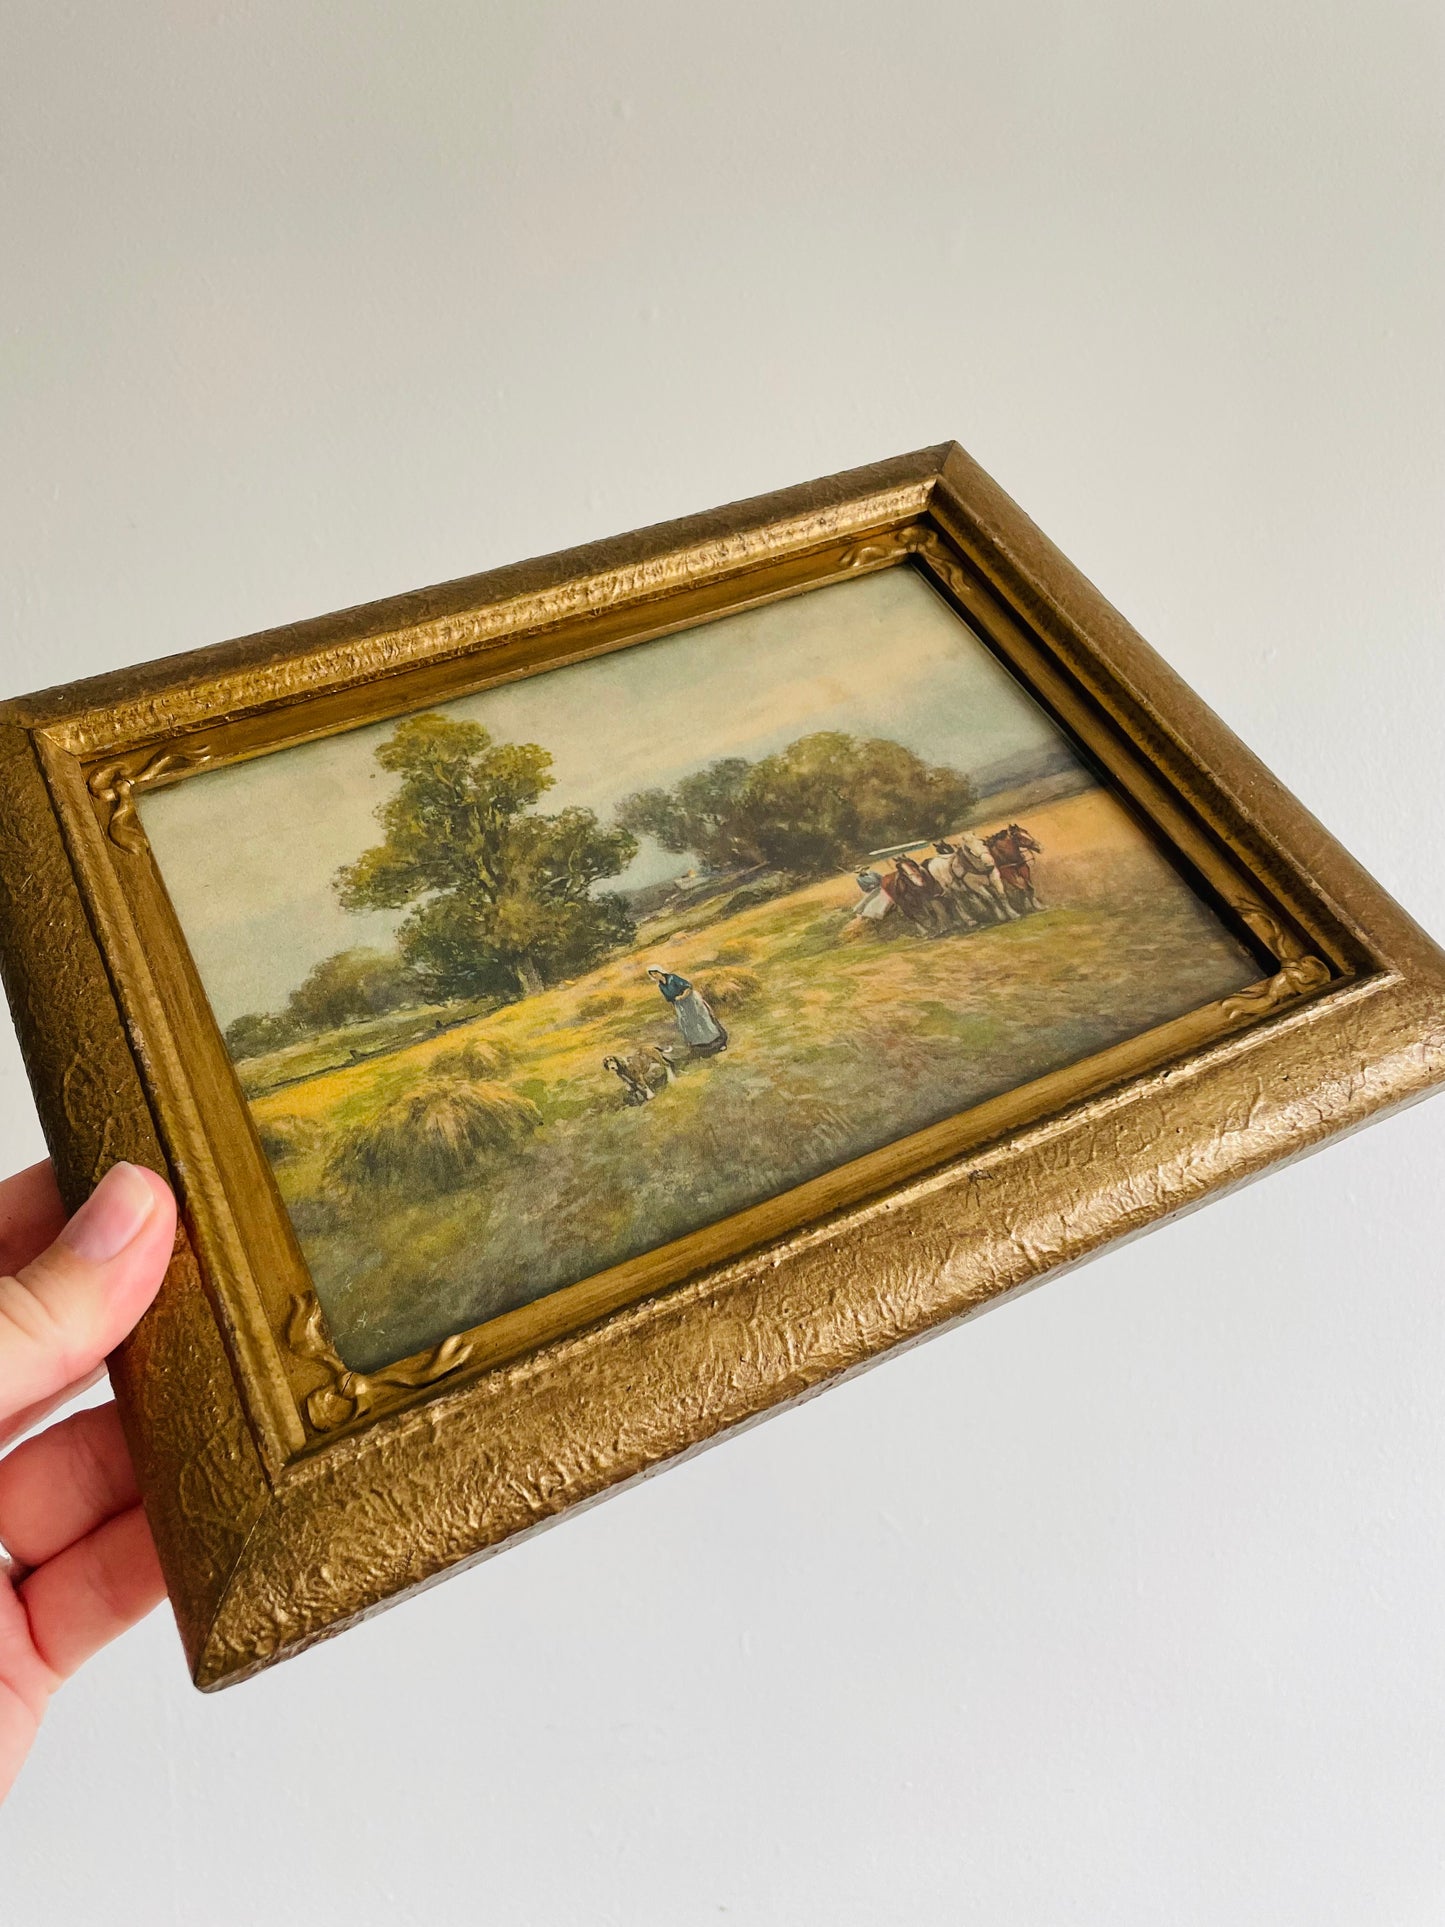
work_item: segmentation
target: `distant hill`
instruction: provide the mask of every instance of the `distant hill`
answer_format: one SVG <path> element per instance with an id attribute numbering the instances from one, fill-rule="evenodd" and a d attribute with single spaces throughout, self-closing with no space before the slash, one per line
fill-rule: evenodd
<path id="1" fill-rule="evenodd" d="M 1066 741 L 1060 738 L 1035 750 L 1000 759 L 969 772 L 980 800 L 1008 791 L 1027 789 L 1044 780 L 1079 772 L 1085 780 L 1092 780 L 1092 774 Z"/>
<path id="2" fill-rule="evenodd" d="M 979 797 L 968 816 L 968 827 L 1004 820 L 1088 789 L 1100 780 L 1096 772 L 1065 743 L 1046 745 L 1042 750 L 996 761 L 972 773 Z"/>

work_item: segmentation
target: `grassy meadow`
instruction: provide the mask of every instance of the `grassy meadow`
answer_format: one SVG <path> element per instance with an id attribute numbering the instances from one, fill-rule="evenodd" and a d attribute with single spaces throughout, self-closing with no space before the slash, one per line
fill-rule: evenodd
<path id="1" fill-rule="evenodd" d="M 1041 912 L 1010 924 L 925 938 L 893 918 L 872 930 L 844 928 L 859 892 L 846 874 L 717 916 L 718 903 L 679 928 L 677 917 L 643 926 L 634 945 L 585 977 L 482 1015 L 389 1019 L 396 1031 L 358 1050 L 341 1035 L 325 1041 L 321 1058 L 259 1059 L 245 1066 L 253 1111 L 341 1354 L 357 1368 L 372 1368 L 786 1189 L 832 1166 L 1245 986 L 1260 971 L 1104 792 L 1094 789 L 1018 813 L 1044 849 L 1033 865 Z M 478 1147 L 462 1182 L 418 1195 L 397 1184 L 348 1182 L 336 1147 L 436 1073 L 456 1066 L 470 1058 L 523 1124 Z M 603 1057 L 681 1041 L 672 1014 L 643 972 L 654 961 L 693 979 L 731 1033 L 726 1053 L 693 1061 L 677 1050 L 677 1080 L 634 1107 Z"/>

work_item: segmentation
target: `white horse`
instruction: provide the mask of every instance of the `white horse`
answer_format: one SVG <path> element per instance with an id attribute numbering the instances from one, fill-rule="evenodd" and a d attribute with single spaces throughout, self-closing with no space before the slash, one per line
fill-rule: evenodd
<path id="1" fill-rule="evenodd" d="M 938 852 L 924 867 L 947 890 L 951 902 L 977 927 L 987 922 L 1007 923 L 1015 913 L 1010 909 L 992 855 L 979 839 L 962 834 L 950 839 L 937 839 L 935 846 Z"/>

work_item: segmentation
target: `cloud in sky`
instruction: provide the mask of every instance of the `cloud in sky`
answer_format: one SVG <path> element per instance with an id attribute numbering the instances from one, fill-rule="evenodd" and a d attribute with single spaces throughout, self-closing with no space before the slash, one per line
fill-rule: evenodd
<path id="1" fill-rule="evenodd" d="M 459 699 L 446 712 L 482 722 L 498 740 L 539 742 L 552 753 L 555 783 L 540 807 L 586 806 L 604 817 L 632 790 L 671 782 L 723 755 L 757 758 L 820 728 L 894 738 L 928 759 L 969 770 L 1056 742 L 1055 726 L 945 603 L 909 568 L 893 568 L 855 582 L 832 585 L 603 657 Z M 387 722 L 196 776 L 140 800 L 145 828 L 213 1006 L 223 1025 L 244 1011 L 277 1007 L 319 959 L 352 945 L 388 943 L 400 914 L 345 912 L 330 887 L 334 871 L 378 838 L 374 812 L 397 780 L 377 768 L 373 752 L 395 725 Z M 655 849 L 645 850 L 627 881 L 639 882 L 683 866 Z"/>

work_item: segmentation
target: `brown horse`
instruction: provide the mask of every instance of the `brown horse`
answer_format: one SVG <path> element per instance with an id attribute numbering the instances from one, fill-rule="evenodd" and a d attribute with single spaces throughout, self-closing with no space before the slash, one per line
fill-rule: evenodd
<path id="1" fill-rule="evenodd" d="M 917 927 L 936 934 L 948 928 L 953 920 L 944 886 L 911 856 L 895 856 L 893 875 L 884 880 L 884 887 L 900 914 Z"/>
<path id="2" fill-rule="evenodd" d="M 1033 888 L 1031 867 L 1027 859 L 1029 854 L 1042 854 L 1042 847 L 1020 824 L 1010 823 L 1006 828 L 985 837 L 984 841 L 994 859 L 1005 895 L 1011 907 L 1020 915 L 1040 908 Z"/>

